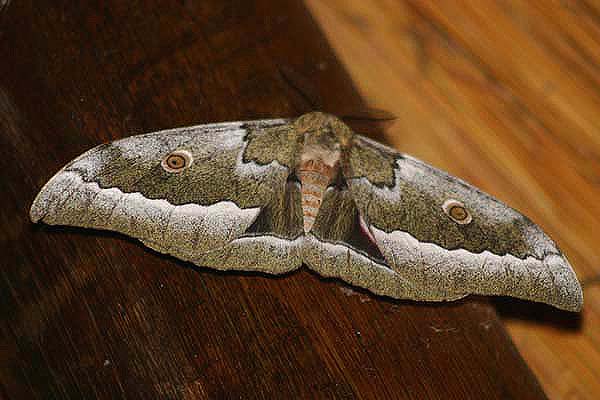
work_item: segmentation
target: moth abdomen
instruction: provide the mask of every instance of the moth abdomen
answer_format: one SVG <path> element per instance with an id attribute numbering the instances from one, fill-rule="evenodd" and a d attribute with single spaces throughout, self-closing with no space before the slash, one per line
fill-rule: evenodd
<path id="1" fill-rule="evenodd" d="M 301 183 L 301 194 L 304 229 L 306 233 L 311 230 L 323 200 L 323 196 L 329 184 L 335 175 L 337 169 L 335 165 L 333 166 L 328 165 L 322 161 L 313 159 L 309 159 L 300 164 L 297 175 Z"/>

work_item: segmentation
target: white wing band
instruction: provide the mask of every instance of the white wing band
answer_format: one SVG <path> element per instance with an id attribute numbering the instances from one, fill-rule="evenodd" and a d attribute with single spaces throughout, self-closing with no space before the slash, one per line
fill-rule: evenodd
<path id="1" fill-rule="evenodd" d="M 189 259 L 222 246 L 243 234 L 259 214 L 260 208 L 241 209 L 233 201 L 222 201 L 206 206 L 195 204 L 173 205 L 163 199 L 148 199 L 138 192 L 132 193 L 124 193 L 118 188 L 102 189 L 96 182 L 86 182 L 75 172 L 65 171 L 57 174 L 49 181 L 36 198 L 30 212 L 31 221 L 42 220 L 46 223 L 114 230 L 142 240 L 148 240 L 154 243 L 159 251 L 178 255 Z"/>
<path id="2" fill-rule="evenodd" d="M 486 250 L 481 253 L 473 253 L 464 249 L 447 250 L 433 243 L 421 242 L 407 232 L 395 231 L 388 233 L 371 226 L 372 232 L 382 253 L 394 271 L 421 288 L 418 300 L 439 300 L 463 294 L 506 295 L 530 300 L 546 302 L 567 310 L 579 309 L 583 301 L 582 292 L 572 268 L 566 259 L 558 254 L 549 254 L 540 260 L 531 256 L 523 259 L 510 255 L 496 255 Z"/>

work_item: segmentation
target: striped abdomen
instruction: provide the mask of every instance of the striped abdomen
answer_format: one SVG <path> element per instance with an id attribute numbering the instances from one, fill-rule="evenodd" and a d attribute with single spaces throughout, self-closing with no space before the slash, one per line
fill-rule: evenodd
<path id="1" fill-rule="evenodd" d="M 302 205 L 304 229 L 305 233 L 308 233 L 312 227 L 321 205 L 324 193 L 336 171 L 335 167 L 330 166 L 319 160 L 308 159 L 300 164 L 297 175 L 301 183 Z"/>

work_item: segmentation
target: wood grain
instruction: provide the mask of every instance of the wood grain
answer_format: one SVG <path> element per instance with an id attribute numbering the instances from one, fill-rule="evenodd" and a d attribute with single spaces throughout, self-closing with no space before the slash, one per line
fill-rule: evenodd
<path id="1" fill-rule="evenodd" d="M 138 133 L 204 122 L 298 115 L 315 108 L 341 115 L 387 115 L 372 112 L 299 0 L 271 1 L 205 2 L 136 0 L 132 1 L 82 2 L 14 1 L 0 13 L 0 161 L 3 189 L 0 211 L 1 277 L 0 396 L 24 400 L 30 398 L 444 398 L 544 398 L 541 388 L 513 346 L 492 306 L 483 298 L 447 304 L 425 304 L 382 299 L 304 271 L 277 278 L 257 274 L 221 273 L 193 266 L 152 252 L 135 241 L 113 233 L 30 224 L 27 215 L 32 199 L 44 182 L 69 160 L 99 143 Z M 498 191 L 512 187 L 511 180 L 477 149 L 484 143 L 484 136 L 466 146 L 461 135 L 477 126 L 475 119 L 431 119 L 446 102 L 434 103 L 439 88 L 456 94 L 455 107 L 468 107 L 465 93 L 443 80 L 443 69 L 434 63 L 438 84 L 427 87 L 428 97 L 413 96 L 419 82 L 404 80 L 405 92 L 383 91 L 376 106 L 398 99 L 399 121 L 390 132 L 407 132 L 402 136 L 389 136 L 397 146 L 438 141 L 439 146 L 419 155 L 434 161 L 441 148 L 472 161 L 456 173 L 476 169 L 497 173 Z M 360 50 L 376 64 L 355 63 L 366 69 L 379 67 L 383 78 L 395 72 L 396 65 Z M 458 58 L 453 68 L 474 91 L 481 76 L 471 78 Z M 422 68 L 407 62 L 399 71 L 412 68 L 415 75 Z M 362 93 L 370 82 L 367 76 L 358 82 Z M 423 134 L 428 126 L 437 128 L 429 140 Z M 372 124 L 363 124 L 376 135 L 380 130 Z M 351 31 L 362 21 L 344 25 Z M 336 20 L 339 10 L 327 9 Z M 321 23 L 329 35 L 330 23 Z"/>
<path id="2" fill-rule="evenodd" d="M 515 342 L 551 398 L 597 399 L 600 392 L 600 249 L 598 243 L 600 219 L 600 84 L 600 9 L 594 2 L 527 0 L 466 2 L 377 0 L 369 2 L 308 0 L 307 4 L 370 107 L 381 108 L 399 117 L 384 136 L 399 149 L 423 159 L 473 183 L 528 215 L 553 237 L 568 256 L 584 286 L 585 305 L 581 316 L 565 314 L 529 303 L 509 300 L 495 301 Z"/>

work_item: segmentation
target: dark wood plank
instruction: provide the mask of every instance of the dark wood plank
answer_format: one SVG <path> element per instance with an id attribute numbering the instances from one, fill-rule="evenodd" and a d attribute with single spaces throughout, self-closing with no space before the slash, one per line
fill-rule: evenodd
<path id="1" fill-rule="evenodd" d="M 0 380 L 5 398 L 355 398 L 545 398 L 538 384 L 519 356 L 488 302 L 479 298 L 450 304 L 423 304 L 382 299 L 304 271 L 277 278 L 245 273 L 222 273 L 195 267 L 150 251 L 135 241 L 117 234 L 33 225 L 26 219 L 31 200 L 44 182 L 69 160 L 98 143 L 142 132 L 202 122 L 296 115 L 315 108 L 343 115 L 363 112 L 367 108 L 300 1 L 176 2 L 141 0 L 129 2 L 13 2 L 0 16 L 0 158 L 3 187 L 0 236 L 3 259 L 0 282 L 2 323 Z"/>

